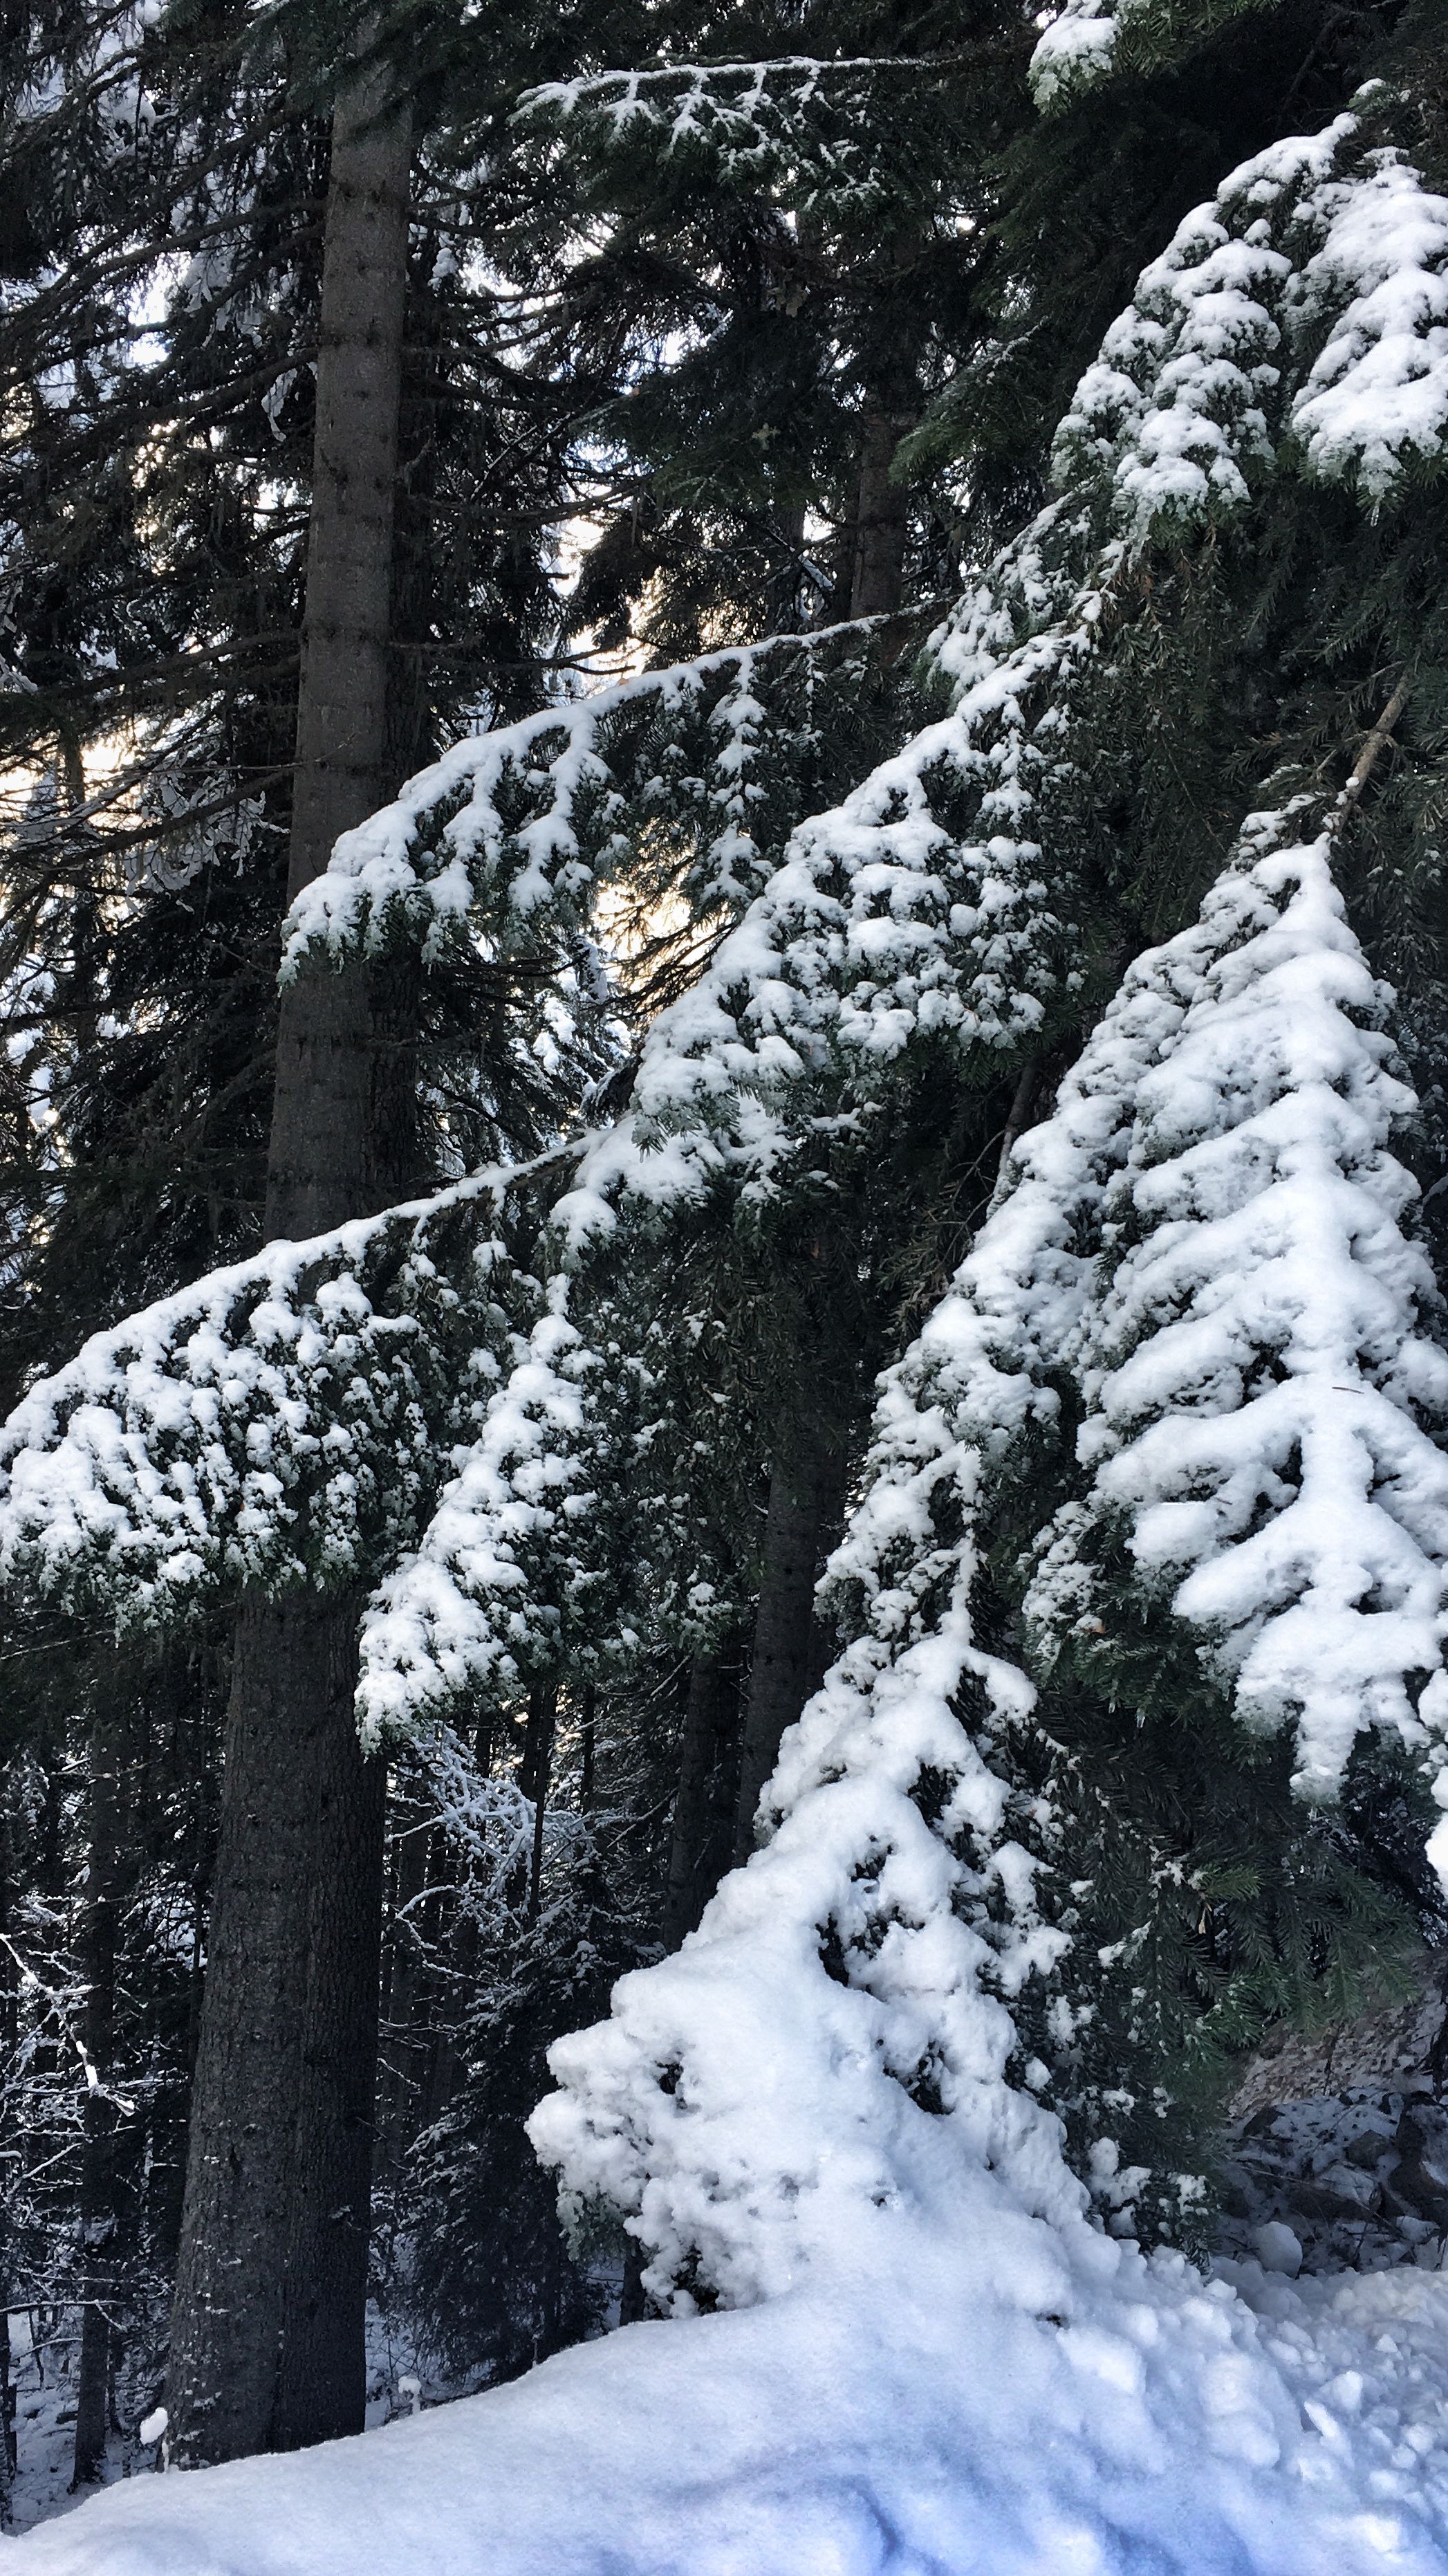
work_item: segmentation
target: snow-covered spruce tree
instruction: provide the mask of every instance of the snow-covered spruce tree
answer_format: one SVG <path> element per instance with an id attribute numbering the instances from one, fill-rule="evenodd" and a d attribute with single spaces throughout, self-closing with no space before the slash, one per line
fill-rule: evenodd
<path id="1" fill-rule="evenodd" d="M 1190 1658 L 1193 1710 L 1213 1689 L 1249 1734 L 1294 1721 L 1305 1784 L 1330 1787 L 1359 1731 L 1394 1728 L 1438 1777 L 1445 1492 L 1431 1425 L 1443 1364 L 1421 1326 L 1432 1278 L 1400 1230 L 1413 1185 L 1386 1154 L 1389 1129 L 1413 1104 L 1385 1070 L 1382 1007 L 1331 889 L 1321 834 L 1290 813 L 1250 826 L 1197 929 L 1141 965 L 1022 1158 L 1041 1181 L 1010 1194 L 882 1403 L 874 1481 L 836 1563 L 862 1630 L 789 1743 L 768 1796 L 775 1838 L 721 1893 L 679 1961 L 622 1983 L 609 2025 L 554 2052 L 565 2091 L 539 2112 L 534 2133 L 574 2195 L 603 2194 L 632 2212 L 656 2296 L 677 2306 L 758 2295 L 841 2235 L 842 2207 L 930 2200 L 943 2157 L 972 2194 L 981 2155 L 1025 2209 L 1042 2208 L 1055 2151 L 1030 2097 L 1054 2085 L 997 2000 L 1094 1928 L 1072 1869 L 1070 1822 L 1015 1743 L 1052 1732 L 1026 1678 L 973 1642 L 970 1605 L 990 1606 L 976 1566 L 1016 1452 L 1022 1494 L 1065 1486 L 1031 1607 L 1058 1614 L 1073 1531 L 1121 1540 L 1135 1470 L 1180 1461 L 1193 1481 L 1147 1493 L 1128 1558 L 1066 1614 L 1074 1650 L 1130 1677 L 1100 1695 L 1134 1731 L 1154 1595 L 1171 1600 L 1182 1643 L 1156 1644 L 1150 1691 Z M 1354 520 L 1312 487 L 1353 486 L 1382 523 L 1441 457 L 1448 385 L 1440 352 L 1446 207 L 1354 117 L 1239 170 L 1152 271 L 1080 393 L 1061 448 L 1067 511 L 1101 545 L 1087 678 L 1056 719 L 1078 765 L 1128 652 L 1117 639 L 1165 536 L 1189 565 L 1191 531 L 1296 514 L 1351 549 Z M 1083 2091 L 1080 2028 L 1100 2010 L 1097 1975 L 1022 2025 L 1053 2040 L 1063 2108 Z M 1336 1550 L 1317 1517 L 1315 1439 L 1349 1441 L 1335 1478 L 1368 1515 L 1352 1551 Z M 1101 2196 L 1127 2226 L 1143 2186 L 1102 2118 L 1082 2145 Z M 1131 1153 L 1136 1098 L 1144 1121 L 1121 1242 L 1090 1239 L 1091 1203 Z M 1307 1598 L 1355 1658 L 1344 1673 L 1292 1647 Z M 1141 1035 L 1122 1080 L 1124 1134 L 1099 1095 L 1137 1009 Z M 1173 980 L 1179 958 L 1207 972 L 1190 1046 Z M 1128 765 L 1109 733 L 1083 786 L 1118 794 Z M 1131 1981 L 1141 1936 L 1128 1915 L 1101 1965 Z M 1259 1243 L 1226 1344 L 1228 1266 Z M 1405 706 L 1390 678 L 1378 699 L 1380 749 Z M 1379 603 L 1403 547 L 1399 515 L 1378 558 Z M 1277 1377 L 1295 1429 L 1274 1444 L 1268 1421 Z M 1289 985 L 1308 1019 L 1299 1052 L 1286 1045 Z M 1106 1354 L 1120 1361 L 1121 1431 L 1112 1422 Z M 1150 1277 L 1161 1305 L 1112 1306 Z M 1066 1883 L 1040 1915 L 1044 1862 Z M 1237 1004 L 1262 1029 L 1259 1049 L 1233 1019 Z M 1198 1888 L 1204 1927 L 1222 1889 Z M 1336 1295 L 1325 1256 L 1340 1227 Z M 1069 1745 L 1053 1785 L 1072 1786 Z"/>
<path id="2" fill-rule="evenodd" d="M 1112 1591 L 1078 1611 L 1072 1642 L 1123 1668 L 1110 1703 L 1128 1718 L 1127 1764 L 1143 1718 L 1201 1724 L 1225 1675 L 1250 1726 L 1296 1717 L 1299 1759 L 1330 1776 L 1363 1726 L 1390 1724 L 1445 1777 L 1438 1700 L 1448 1538 L 1448 1480 L 1418 1412 L 1442 1407 L 1444 1361 L 1415 1327 L 1432 1279 L 1396 1224 L 1413 1186 L 1383 1147 L 1406 1096 L 1384 1069 L 1379 1005 L 1316 848 L 1258 825 L 1197 931 L 1143 961 L 1045 1126 L 1016 1150 L 1023 1175 L 884 1399 L 869 1493 L 833 1569 L 863 1629 L 789 1743 L 766 1802 L 780 1821 L 764 1852 L 726 1884 L 679 1963 L 623 1981 L 610 2025 L 554 2051 L 567 2090 L 539 2113 L 534 2133 L 572 2187 L 631 2207 L 653 2256 L 649 2286 L 675 2306 L 760 2296 L 837 2239 L 855 2194 L 913 2199 L 939 2187 L 928 2125 L 949 2116 L 955 2154 L 1005 2172 L 1026 2208 L 1044 2207 L 1036 2092 L 1067 2112 L 1098 2197 L 1132 2229 L 1181 2214 L 1157 2175 L 1120 2148 L 1180 2146 L 1153 2093 L 1214 2008 L 1229 2043 L 1245 2001 L 1269 2013 L 1291 1985 L 1291 1925 L 1236 1958 L 1215 1995 L 1207 1960 L 1194 2015 L 1152 1993 L 1152 1865 L 1202 1914 L 1243 1891 L 1213 1884 L 1209 1846 L 1193 1862 L 1098 1755 L 1056 1742 L 1024 1674 L 973 1646 L 974 1528 L 989 1530 L 1012 1471 L 1039 1500 L 1042 1440 L 1094 1383 L 1077 1347 L 1110 1308 L 1136 1234 L 1173 1276 L 1162 1327 L 1124 1361 L 1121 1380 L 1156 1397 L 1167 1491 Z M 1224 1597 L 1236 1550 L 1274 1558 L 1277 1572 L 1215 1603 L 1199 1577 L 1172 1588 L 1183 1644 L 1143 1631 L 1143 1554 L 1169 1567 L 1171 1513 L 1182 1557 L 1197 1543 Z M 1140 1925 L 1120 1915 L 1123 1871 L 1098 1894 L 1089 1879 L 1133 1831 L 1143 1852 Z M 1346 1512 L 1344 1439 L 1362 1460 L 1363 1526 L 1347 1553 L 1335 1502 Z M 1353 1903 L 1326 1854 L 1296 1901 L 1309 1914 Z M 1041 1534 L 1060 1607 L 1064 1546 L 1090 1517 L 1078 1504 Z M 1248 1394 L 1258 1371 L 1295 1422 L 1276 1443 Z M 1066 1954 L 1052 1988 L 1011 2021 L 998 2003 Z M 1152 1159 L 1168 1123 L 1188 1132 L 1174 1161 Z M 1115 1933 L 1073 1968 L 1070 1942 Z M 1291 1273 L 1308 1308 L 1292 1339 Z M 1290 1640 L 1305 1632 L 1319 1651 L 1292 1664 Z"/>
<path id="3" fill-rule="evenodd" d="M 1071 1025 L 1092 982 L 1069 922 L 1100 924 L 1113 891 L 1114 830 L 1093 789 L 1131 781 L 1126 744 L 1101 729 L 1135 677 L 1130 646 L 1165 632 L 1151 580 L 1222 548 L 1260 495 L 1344 547 L 1358 526 L 1354 474 L 1379 512 L 1374 542 L 1390 562 L 1404 460 L 1435 461 L 1434 302 L 1442 207 L 1357 117 L 1237 175 L 1151 273 L 1101 376 L 1084 388 L 1060 501 L 972 598 L 939 649 L 960 687 L 956 705 L 832 814 L 805 825 L 692 994 L 657 1023 L 641 1055 L 631 1117 L 590 1151 L 556 1224 L 591 1259 L 634 1240 L 619 1210 L 691 1211 L 718 1189 L 766 1209 L 825 1170 L 825 1147 L 899 1096 L 920 1062 L 1009 1066 Z M 1009 2226 L 1012 2192 L 1069 2227 L 1079 2199 L 1041 2105 L 1001 2079 L 1016 2038 L 1000 1995 L 1061 1960 L 1070 1931 L 1034 1898 L 1052 1820 L 1012 1743 L 1030 1730 L 1030 1685 L 998 1639 L 971 1636 L 983 1439 L 1033 1417 L 1035 1383 L 1008 1303 L 983 1412 L 958 1419 L 906 1370 L 886 1403 L 876 1476 L 844 1555 L 865 1603 L 857 1637 L 786 1753 L 768 1803 L 781 1826 L 673 1965 L 625 1984 L 605 2036 L 570 2044 L 575 2097 L 545 2114 L 543 2133 L 574 2184 L 639 2213 L 659 2297 L 753 2296 L 904 2175 L 942 2219 L 972 2195 Z M 583 900 L 575 832 L 598 772 L 568 761 L 575 716 L 554 713 L 560 760 L 521 771 L 519 806 L 499 816 L 493 786 L 517 779 L 504 738 L 468 745 L 350 845 L 297 930 L 347 942 L 385 918 L 448 938 L 496 880 L 545 893 L 556 853 L 567 899 Z M 397 1521 L 377 1532 L 377 1556 L 405 1552 L 378 1611 L 399 1619 L 415 1563 L 423 1598 L 441 1557 L 483 1657 L 540 1646 L 562 1619 L 582 1515 L 561 1511 L 597 1432 L 577 1388 L 600 1373 L 520 1334 L 517 1368 L 563 1378 L 541 1442 L 513 1394 L 456 1427 L 455 1481 L 500 1464 L 477 1554 Z M 247 1304 L 195 1358 L 169 1326 L 161 1432 L 180 1414 L 179 1468 L 153 1486 L 149 1383 L 141 1370 L 129 1457 L 124 1389 L 113 1379 L 74 1430 L 36 1408 L 25 1490 L 95 1454 L 118 1462 L 118 1490 L 91 1524 L 152 1605 L 160 1554 L 225 1571 L 230 1536 L 191 1466 L 214 1416 L 193 1383 L 253 1340 Z M 1423 390 L 1392 444 L 1370 453 L 1352 433 L 1352 383 L 1406 303 L 1400 365 Z M 288 1563 L 287 1479 L 251 1487 L 246 1545 Z M 381 1635 L 371 1685 L 418 1688 L 432 1648 L 406 1626 L 403 1652 Z M 369 1481 L 303 1453 L 341 1527 Z M 46 1505 L 37 1499 L 16 1563 L 43 1566 Z M 71 1579 L 106 1581 L 80 1514 Z M 841 2084 L 853 2090 L 851 2156 L 832 2154 Z M 1330 760 L 1352 730 L 1353 670 L 1341 681 Z M 326 1254 L 346 1305 L 361 1243 Z M 510 1560 L 492 1542 L 513 1498 L 523 1549 Z M 226 1435 L 241 1460 L 249 1354 Z M 1337 427 L 1304 457 L 1307 404 Z M 420 1522 L 430 1501 L 420 1477 L 398 1485 Z M 1231 694 L 1220 664 L 1204 734 Z"/>

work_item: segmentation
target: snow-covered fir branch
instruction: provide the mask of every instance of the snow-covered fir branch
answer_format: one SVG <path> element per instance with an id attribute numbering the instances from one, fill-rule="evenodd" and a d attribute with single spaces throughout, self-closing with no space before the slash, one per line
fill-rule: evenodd
<path id="1" fill-rule="evenodd" d="M 781 189 L 801 211 L 862 214 L 889 194 L 889 179 L 882 164 L 882 128 L 906 106 L 915 133 L 932 84 L 948 83 L 961 67 L 961 53 L 827 58 L 785 55 L 762 61 L 687 62 L 647 69 L 603 71 L 543 85 L 525 94 L 514 113 L 522 124 L 557 132 L 564 146 L 577 143 L 569 128 L 583 125 L 594 148 L 618 156 L 651 147 L 667 159 L 700 158 L 733 182 Z"/>
<path id="2" fill-rule="evenodd" d="M 1139 960 L 1066 1085 L 1052 1128 L 1016 1150 L 1024 1196 L 1059 1193 L 1075 1243 L 1094 1238 L 1079 1325 L 1053 1343 L 1085 1406 L 1077 1453 L 1091 1480 L 1042 1536 L 1026 1614 L 1046 1650 L 1109 1651 L 1112 1616 L 1096 1598 L 1113 1540 L 1124 1527 L 1139 1589 L 1167 1592 L 1250 1727 L 1297 1726 L 1299 1786 L 1309 1795 L 1333 1795 L 1358 1732 L 1390 1725 L 1438 1762 L 1448 1686 L 1439 1671 L 1448 1612 L 1448 1463 L 1435 1436 L 1448 1412 L 1448 1358 L 1428 1332 L 1439 1304 L 1427 1257 L 1402 1229 L 1417 1188 L 1388 1146 L 1417 1104 L 1392 1071 L 1386 995 L 1370 976 L 1331 878 L 1332 835 L 1291 807 L 1249 818 L 1237 854 L 1190 930 Z"/>
<path id="3" fill-rule="evenodd" d="M 1215 201 L 1184 218 L 1167 250 L 1142 273 L 1132 304 L 1105 335 L 1100 359 L 1081 380 L 1056 438 L 1058 477 L 1109 473 L 1117 523 L 1137 543 L 1158 528 L 1241 507 L 1281 451 L 1319 480 L 1349 482 L 1376 506 L 1411 467 L 1440 455 L 1448 405 L 1448 200 L 1431 192 L 1397 149 L 1368 144 L 1370 101 L 1313 136 L 1286 139 L 1246 162 L 1223 183 Z"/>
<path id="4" fill-rule="evenodd" d="M 363 1617 L 358 1707 L 366 1739 L 412 1725 L 432 1702 L 444 1708 L 471 1684 L 510 1683 L 556 1666 L 569 1624 L 585 1614 L 597 1578 L 587 1550 L 587 1525 L 601 1510 L 595 1483 L 600 1433 L 587 1382 L 603 1365 L 566 1317 L 567 1280 L 551 1281 L 547 1306 L 522 1343 L 518 1359 L 486 1406 L 480 1433 L 443 1491 L 419 1544 L 382 1583 Z"/>
<path id="5" fill-rule="evenodd" d="M 279 1241 L 91 1339 L 73 1361 L 24 1397 L 3 1432 L 4 1497 L 0 1505 L 0 1560 L 9 1576 L 70 1607 L 100 1600 L 126 1625 L 158 1624 L 216 1587 L 353 1579 L 406 1543 L 426 1516 L 438 1484 L 438 1443 L 467 1425 L 511 1351 L 510 1334 L 540 1292 L 510 1261 L 496 1228 L 509 1196 L 559 1160 L 550 1154 L 532 1166 L 496 1167 L 434 1195 L 299 1243 Z"/>
<path id="6" fill-rule="evenodd" d="M 406 785 L 393 803 L 340 839 L 329 868 L 302 892 L 288 917 L 283 973 L 294 975 L 309 952 L 337 956 L 359 946 L 374 950 L 404 930 L 432 958 L 465 929 L 475 906 L 484 906 L 493 929 L 548 908 L 566 920 L 584 921 L 600 880 L 650 836 L 683 852 L 671 872 L 695 912 L 740 910 L 767 877 L 798 814 L 797 768 L 830 713 L 832 689 L 845 699 L 870 667 L 872 640 L 899 621 L 875 619 L 778 637 L 630 675 L 505 726 L 466 737 Z"/>
<path id="7" fill-rule="evenodd" d="M 1130 3 L 1104 8 L 1099 0 L 1065 0 L 1041 34 L 1031 58 L 1028 76 L 1037 106 L 1045 112 L 1070 102 L 1083 89 L 1107 77 L 1114 67 L 1121 19 Z"/>

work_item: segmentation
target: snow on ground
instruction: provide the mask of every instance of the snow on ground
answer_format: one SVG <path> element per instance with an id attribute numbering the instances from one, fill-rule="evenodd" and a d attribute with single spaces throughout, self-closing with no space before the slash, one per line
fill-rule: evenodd
<path id="1" fill-rule="evenodd" d="M 75 2390 L 68 2366 L 74 2354 L 74 2340 L 50 2335 L 41 2330 L 36 2312 L 17 2307 L 10 2313 L 11 2361 L 17 2467 L 12 2500 L 16 2529 L 23 2531 L 50 2517 L 70 2511 L 80 2499 L 68 2491 L 74 2464 Z M 107 2462 L 107 2475 L 129 2474 L 133 2444 L 112 2444 L 116 2456 Z"/>
<path id="2" fill-rule="evenodd" d="M 93 2489 L 73 2490 L 76 2397 L 73 2369 L 78 2341 L 75 2309 L 52 2312 L 53 2329 L 36 2337 L 37 2312 L 20 2307 L 11 2310 L 11 2371 L 14 2400 L 15 2472 L 12 2493 L 13 2529 L 22 2534 L 55 2516 L 72 2513 L 92 2495 Z M 459 2394 L 397 2313 L 369 2300 L 366 2325 L 367 2379 L 365 2418 L 369 2430 Z M 124 2370 L 117 2385 L 102 2482 L 106 2486 L 154 2471 L 156 2448 L 139 2440 L 138 2429 L 160 2397 L 162 2380 L 143 2369 Z"/>
<path id="3" fill-rule="evenodd" d="M 747 2310 L 633 2328 L 554 2358 L 514 2384 L 315 2451 L 167 2478 L 135 2477 L 0 2550 L 18 2576 L 433 2576 L 1104 2576 L 1448 2576 L 1448 2276 L 1413 2269 L 1294 2282 L 1247 2265 L 1207 2286 L 1176 2257 L 1152 2264 L 1104 2237 L 1072 2261 L 1043 2224 L 1006 2275 L 996 2241 L 941 2246 L 899 2211 L 883 2217 L 841 2273 Z"/>

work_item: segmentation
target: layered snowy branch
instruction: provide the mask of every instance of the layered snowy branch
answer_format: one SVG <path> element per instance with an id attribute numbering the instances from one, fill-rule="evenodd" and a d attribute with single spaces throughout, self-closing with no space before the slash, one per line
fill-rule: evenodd
<path id="1" fill-rule="evenodd" d="M 1041 34 L 1031 58 L 1028 77 L 1037 106 L 1046 111 L 1068 102 L 1081 90 L 1107 77 L 1114 66 L 1123 9 L 1119 6 L 1101 6 L 1101 0 L 1067 0 Z"/>
<path id="2" fill-rule="evenodd" d="M 566 1317 L 566 1280 L 552 1281 L 548 1308 L 518 1344 L 514 1365 L 488 1402 L 477 1441 L 456 1455 L 457 1472 L 445 1487 L 418 1547 L 388 1576 L 370 1602 L 363 1622 L 358 1707 L 366 1739 L 417 1725 L 420 1712 L 446 1705 L 467 1687 L 553 1669 L 562 1644 L 565 1618 L 576 1620 L 594 1586 L 586 1545 L 586 1525 L 598 1515 L 599 1496 L 589 1477 L 600 1445 L 596 1406 L 590 1405 L 588 1381 L 603 1365 Z"/>
<path id="3" fill-rule="evenodd" d="M 1375 505 L 1399 485 L 1407 468 L 1441 453 L 1448 415 L 1448 201 L 1430 191 L 1397 151 L 1366 148 L 1364 119 L 1347 113 L 1314 137 L 1287 138 L 1245 163 L 1225 181 L 1214 202 L 1187 216 L 1165 252 L 1142 272 L 1132 304 L 1107 332 L 1099 359 L 1081 380 L 1057 436 L 1057 477 L 1072 481 L 1109 474 L 1116 522 L 1135 544 L 1162 527 L 1241 507 L 1281 453 L 1319 479 L 1349 482 Z"/>
<path id="4" fill-rule="evenodd" d="M 1100 1566 L 1123 1524 L 1140 1588 L 1168 1595 L 1252 1728 L 1297 1727 L 1299 1788 L 1331 1796 L 1360 1730 L 1389 1725 L 1419 1748 L 1448 1693 L 1439 1673 L 1448 1618 L 1448 1462 L 1434 1435 L 1448 1415 L 1448 1357 L 1425 1329 L 1439 1303 L 1426 1255 L 1401 1230 L 1417 1188 L 1388 1145 L 1416 1103 L 1390 1069 L 1386 995 L 1370 976 L 1331 880 L 1331 832 L 1298 842 L 1292 810 L 1250 818 L 1236 858 L 1187 932 L 1140 960 L 1066 1086 L 1054 1122 L 1018 1150 L 1022 1196 L 1062 1196 L 1060 1165 L 1078 1202 L 1096 1180 L 1090 1295 L 1063 1352 L 1086 1407 L 1077 1453 L 1091 1480 L 1044 1537 L 1026 1611 L 1048 1653 L 1070 1636 L 1079 1654 L 1112 1637 Z"/>
<path id="5" fill-rule="evenodd" d="M 770 640 L 631 676 L 487 733 L 467 737 L 406 785 L 395 802 L 340 839 L 329 867 L 298 898 L 289 916 L 283 973 L 293 975 L 309 952 L 323 957 L 379 947 L 404 928 L 430 958 L 461 933 L 481 905 L 494 931 L 547 910 L 582 922 L 600 879 L 647 844 L 663 844 L 688 903 L 699 914 L 740 909 L 765 881 L 799 812 L 799 767 L 834 710 L 831 691 L 847 701 L 868 665 L 876 620 Z"/>
<path id="6" fill-rule="evenodd" d="M 502 1201 L 535 1167 L 492 1170 L 438 1194 L 300 1243 L 277 1242 L 91 1339 L 72 1363 L 31 1390 L 0 1434 L 0 1571 L 69 1606 L 100 1601 L 125 1625 L 163 1622 L 203 1592 L 245 1584 L 353 1580 L 414 1536 L 436 1493 L 438 1446 L 451 1426 L 464 1427 L 532 1286 L 514 1270 L 494 1229 Z"/>
<path id="7" fill-rule="evenodd" d="M 958 56 L 783 57 L 761 61 L 685 63 L 653 69 L 605 71 L 543 86 L 525 94 L 516 113 L 526 125 L 558 131 L 562 149 L 574 143 L 570 129 L 584 125 L 593 149 L 624 156 L 649 147 L 667 160 L 702 163 L 731 182 L 779 189 L 800 210 L 865 213 L 900 182 L 887 142 L 891 102 L 907 110 L 918 156 L 920 115 L 930 108 L 929 91 L 958 68 Z"/>

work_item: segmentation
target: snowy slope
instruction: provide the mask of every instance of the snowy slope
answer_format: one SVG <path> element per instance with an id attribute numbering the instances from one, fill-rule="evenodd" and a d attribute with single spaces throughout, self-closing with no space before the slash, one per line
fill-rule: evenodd
<path id="1" fill-rule="evenodd" d="M 1175 2257 L 1153 2265 L 1103 2237 L 1084 2267 L 1042 2226 L 1008 2275 L 989 2245 L 933 2246 L 899 2213 L 848 2278 L 727 2314 L 640 2327 L 560 2356 L 513 2385 L 314 2452 L 163 2479 L 139 2477 L 0 2551 L 17 2576 L 729 2576 L 1202 2576 L 1448 2576 L 1448 2277 L 1411 2270 L 1296 2284 L 1249 2269 L 1208 2288 Z"/>

